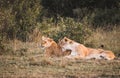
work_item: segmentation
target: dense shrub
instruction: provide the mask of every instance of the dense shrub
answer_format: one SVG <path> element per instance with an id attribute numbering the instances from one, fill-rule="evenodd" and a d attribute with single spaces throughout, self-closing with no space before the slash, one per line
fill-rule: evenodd
<path id="1" fill-rule="evenodd" d="M 46 34 L 52 37 L 56 40 L 63 37 L 64 36 L 66 36 L 76 40 L 77 41 L 83 42 L 84 37 L 89 33 L 89 29 L 84 25 L 89 25 L 91 24 L 95 26 L 95 27 L 104 26 L 108 26 L 109 23 L 111 27 L 112 26 L 120 26 L 117 24 L 120 24 L 120 17 L 119 0 L 100 0 L 102 1 L 94 0 L 70 0 L 0 0 L 0 24 L 0 38 L 1 40 L 6 39 L 11 39 L 16 38 L 26 41 L 29 35 L 35 28 L 39 28 L 40 31 L 44 34 Z"/>
<path id="2" fill-rule="evenodd" d="M 58 15 L 59 15 L 63 17 L 70 17 L 75 18 L 81 21 L 83 22 L 81 23 L 87 23 L 93 25 L 95 27 L 105 26 L 110 24 L 112 26 L 116 25 L 120 25 L 120 0 L 99 0 L 101 1 L 97 0 L 42 0 L 42 6 L 43 6 L 45 11 L 44 14 L 45 16 L 50 17 L 54 17 L 56 20 Z"/>
<path id="3" fill-rule="evenodd" d="M 102 8 L 100 9 L 109 8 L 107 9 L 114 8 L 119 8 L 119 4 L 120 0 L 100 0 L 102 1 L 96 0 L 42 0 L 42 7 L 43 5 L 45 9 L 48 9 L 49 13 L 49 15 L 53 16 L 51 15 L 57 15 L 58 14 L 64 16 L 72 16 L 72 9 L 79 8 L 89 8 L 87 9 L 92 10 L 96 8 Z"/>
<path id="4" fill-rule="evenodd" d="M 14 0 L 9 0 L 5 1 L 3 0 L 1 1 L 0 2 L 1 3 L 2 3 L 0 10 L 1 10 L 0 15 L 3 18 L 0 18 L 0 29 L 2 33 L 3 34 L 9 38 L 11 39 L 16 38 L 20 39 L 24 41 L 27 40 L 28 36 L 29 33 L 33 31 L 32 30 L 36 27 L 37 23 L 37 19 L 39 14 L 40 14 L 41 8 L 40 4 L 40 0 L 16 0 L 12 1 Z"/>
<path id="5" fill-rule="evenodd" d="M 95 15 L 93 17 L 91 22 L 92 24 L 93 25 L 97 27 L 101 27 L 99 26 L 104 27 L 108 25 L 109 25 L 109 24 L 114 26 L 115 25 L 120 25 L 120 9 L 116 9 L 114 8 L 112 9 L 96 9 L 94 12 Z"/>
<path id="6" fill-rule="evenodd" d="M 90 29 L 86 28 L 88 27 L 79 22 L 74 21 L 74 19 L 70 18 L 65 18 L 59 17 L 59 21 L 58 19 L 57 24 L 51 21 L 53 21 L 52 17 L 51 19 L 47 19 L 43 21 L 43 22 L 39 24 L 40 29 L 41 29 L 43 34 L 53 38 L 55 41 L 59 41 L 57 40 L 60 39 L 64 37 L 65 36 L 78 42 L 83 43 L 84 43 L 85 38 L 89 35 L 91 34 Z"/>

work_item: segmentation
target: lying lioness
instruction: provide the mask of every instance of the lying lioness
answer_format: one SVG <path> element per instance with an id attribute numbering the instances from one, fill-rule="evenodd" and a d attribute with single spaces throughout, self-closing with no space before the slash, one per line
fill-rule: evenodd
<path id="1" fill-rule="evenodd" d="M 101 53 L 100 55 L 105 59 L 110 60 L 114 59 L 115 58 L 115 54 L 111 51 L 108 50 L 98 49 Z"/>
<path id="2" fill-rule="evenodd" d="M 63 52 L 61 48 L 53 39 L 46 37 L 43 36 L 42 39 L 41 47 L 44 48 L 45 52 L 45 56 L 48 57 L 61 56 L 69 55 L 71 52 L 71 50 L 67 50 Z"/>
<path id="3" fill-rule="evenodd" d="M 71 50 L 71 54 L 65 57 L 71 58 L 74 58 L 85 59 L 85 58 L 89 53 L 88 48 L 83 45 L 76 42 L 66 37 L 63 38 L 63 39 L 59 41 L 59 44 L 63 51 L 67 51 L 65 50 L 70 49 Z"/>
<path id="4" fill-rule="evenodd" d="M 115 56 L 113 52 L 101 49 L 97 49 L 89 48 L 86 47 L 82 44 L 76 42 L 66 37 L 63 38 L 63 39 L 59 41 L 59 44 L 61 48 L 62 46 L 62 50 L 65 51 L 69 49 L 71 50 L 71 54 L 67 56 L 67 58 L 71 58 L 84 59 L 93 59 L 91 58 L 100 59 L 104 59 L 102 58 L 109 60 L 111 60 L 115 58 Z"/>
<path id="5" fill-rule="evenodd" d="M 98 49 L 88 48 L 89 52 L 89 55 L 85 57 L 87 58 L 85 59 L 93 59 L 91 58 L 100 59 L 104 59 L 111 60 L 115 58 L 115 56 L 113 52 L 108 50 Z"/>

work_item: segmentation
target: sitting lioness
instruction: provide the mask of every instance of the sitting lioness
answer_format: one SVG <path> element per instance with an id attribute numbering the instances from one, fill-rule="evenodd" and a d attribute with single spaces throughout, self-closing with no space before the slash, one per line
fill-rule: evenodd
<path id="1" fill-rule="evenodd" d="M 45 37 L 43 35 L 42 40 L 41 47 L 44 48 L 45 52 L 45 57 L 51 57 L 58 56 L 62 56 L 69 55 L 71 52 L 71 50 L 67 50 L 63 52 L 62 51 L 61 47 L 52 39 L 47 37 Z"/>
<path id="2" fill-rule="evenodd" d="M 67 58 L 71 58 L 86 59 L 93 59 L 91 58 L 100 59 L 104 59 L 111 60 L 115 58 L 115 56 L 113 52 L 101 49 L 95 49 L 86 47 L 82 44 L 76 42 L 66 37 L 65 37 L 60 41 L 59 42 L 60 47 L 61 46 L 63 51 L 68 50 L 66 49 L 70 49 L 71 50 L 71 54 L 67 56 Z"/>

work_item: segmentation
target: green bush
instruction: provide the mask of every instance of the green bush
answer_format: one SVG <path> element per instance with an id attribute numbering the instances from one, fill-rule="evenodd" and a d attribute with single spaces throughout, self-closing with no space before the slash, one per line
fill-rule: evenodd
<path id="1" fill-rule="evenodd" d="M 36 27 L 37 23 L 37 19 L 39 14 L 40 14 L 41 8 L 42 8 L 40 4 L 40 0 L 15 0 L 13 1 L 9 0 L 5 1 L 3 0 L 1 1 L 0 2 L 1 3 L 3 3 L 0 8 L 1 12 L 0 11 L 0 16 L 3 18 L 0 18 L 0 31 L 2 32 L 1 37 L 2 35 L 2 34 L 8 38 L 6 39 L 10 38 L 11 39 L 16 38 L 20 39 L 24 41 L 26 41 L 30 32 L 32 32 L 32 30 Z"/>
<path id="2" fill-rule="evenodd" d="M 88 26 L 85 26 L 79 22 L 74 21 L 74 19 L 70 18 L 65 18 L 59 17 L 59 21 L 58 19 L 57 24 L 53 22 L 53 18 L 49 19 L 43 20 L 43 22 L 39 23 L 39 27 L 42 31 L 43 34 L 48 36 L 52 38 L 56 41 L 58 41 L 58 39 L 60 39 L 64 37 L 65 36 L 78 42 L 83 43 L 84 43 L 85 38 L 92 33 L 90 31 L 87 27 Z"/>

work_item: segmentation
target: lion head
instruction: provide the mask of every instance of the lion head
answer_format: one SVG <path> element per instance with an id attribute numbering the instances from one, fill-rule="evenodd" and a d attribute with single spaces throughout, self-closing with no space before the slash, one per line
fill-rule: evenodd
<path id="1" fill-rule="evenodd" d="M 65 51 L 66 50 L 71 50 L 77 45 L 78 45 L 76 42 L 66 37 L 65 37 L 61 40 L 60 40 L 58 44 L 59 44 L 61 48 Z"/>
<path id="2" fill-rule="evenodd" d="M 43 48 L 47 48 L 51 46 L 53 42 L 53 39 L 46 37 L 43 36 L 42 39 L 41 47 Z"/>

